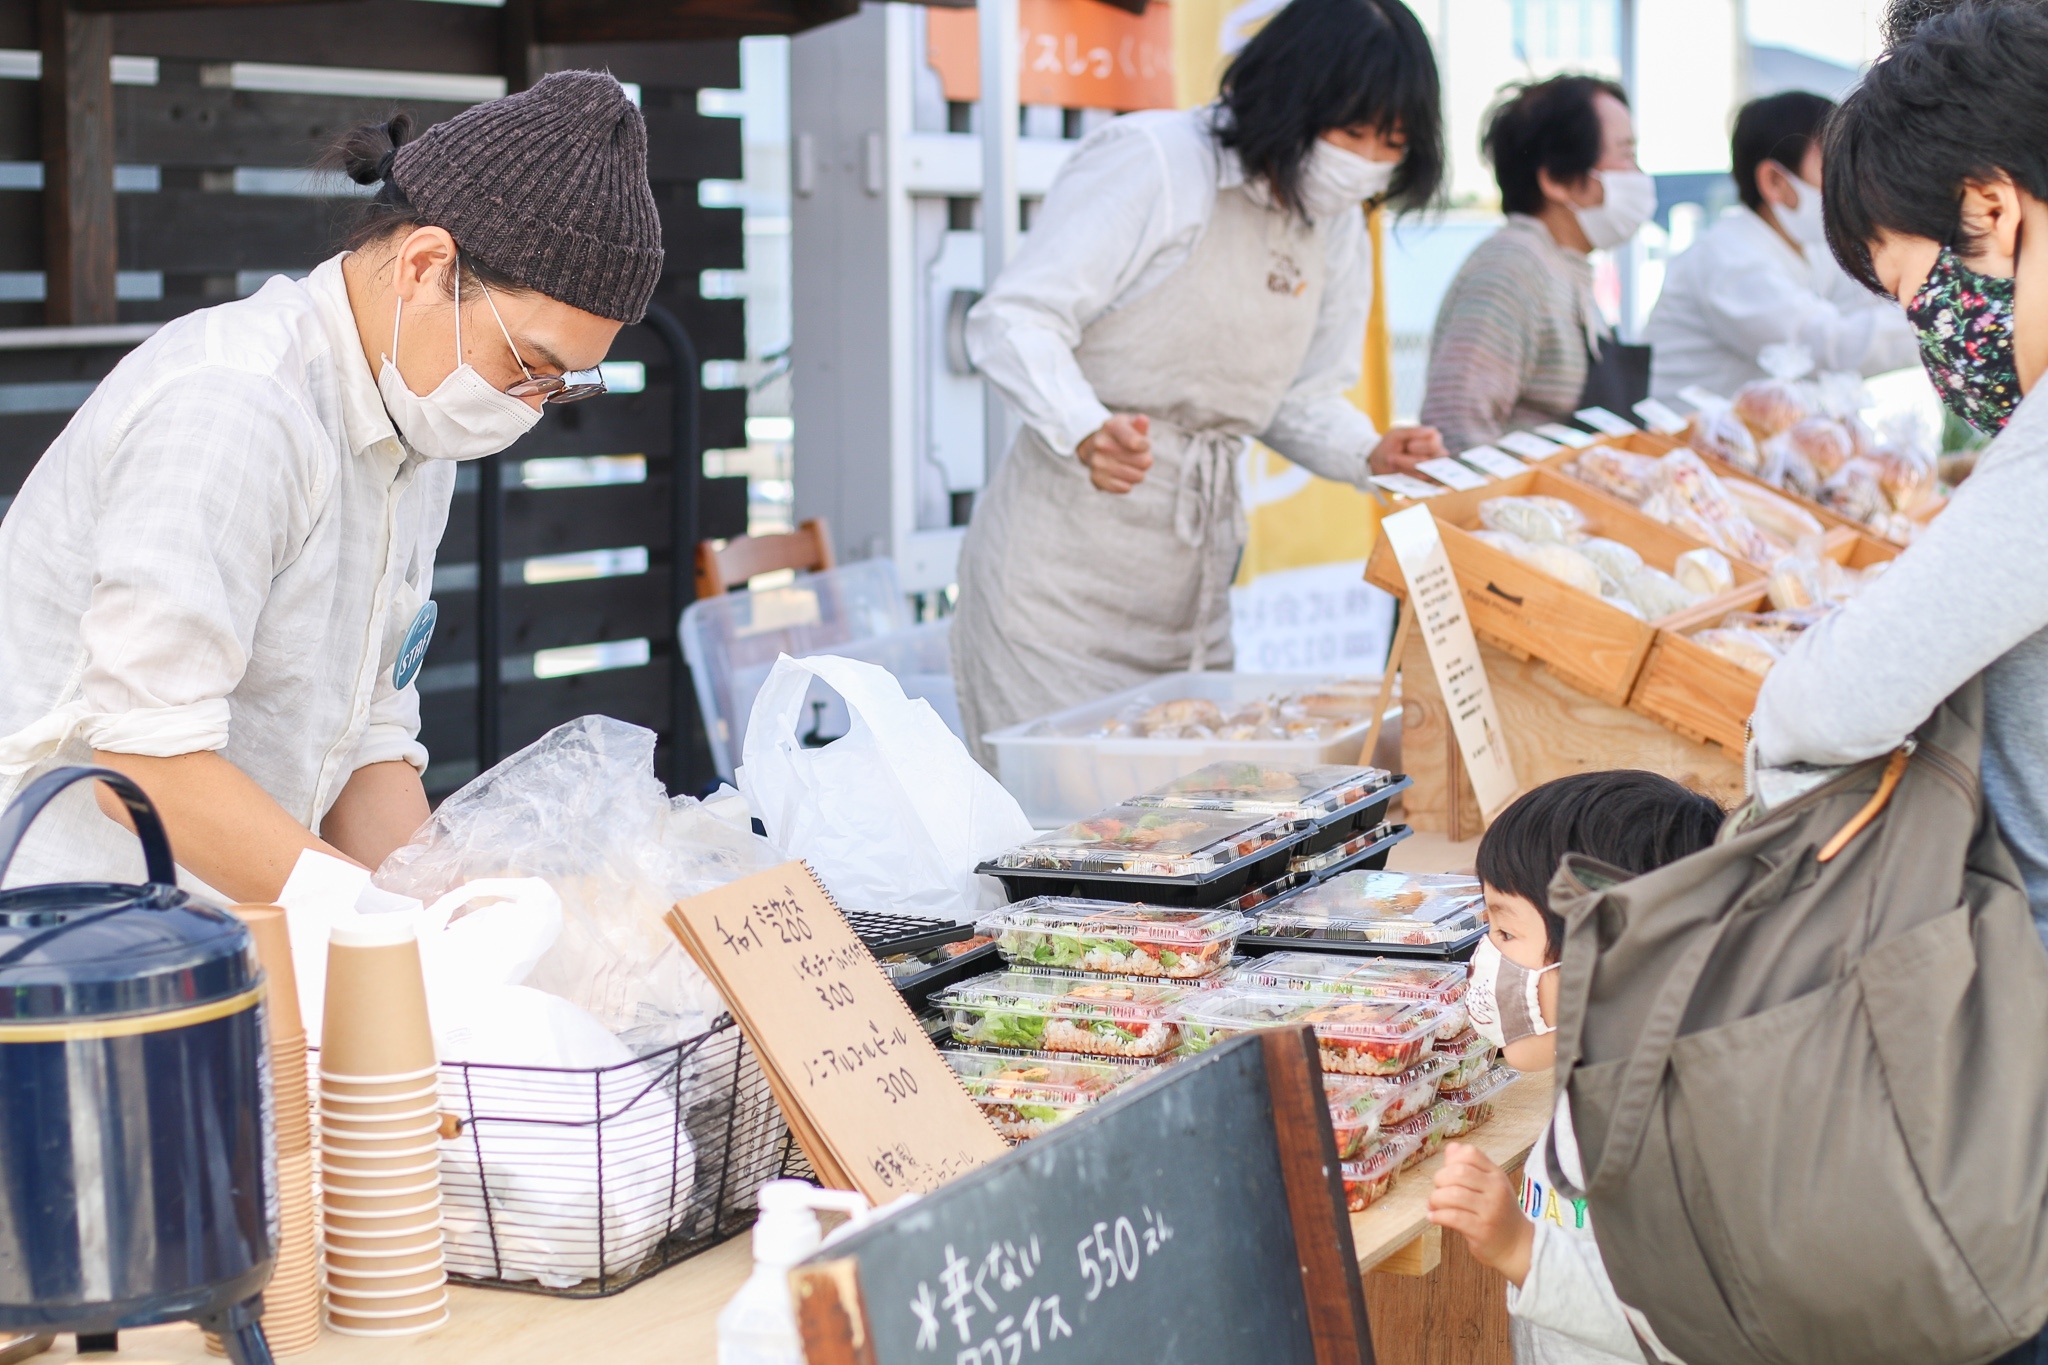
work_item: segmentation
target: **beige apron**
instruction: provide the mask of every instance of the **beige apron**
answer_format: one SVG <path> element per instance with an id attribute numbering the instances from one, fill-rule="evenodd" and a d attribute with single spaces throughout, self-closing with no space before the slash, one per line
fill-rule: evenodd
<path id="1" fill-rule="evenodd" d="M 1231 666 L 1228 589 L 1246 532 L 1234 466 L 1247 436 L 1266 430 L 1304 362 L 1317 319 L 1324 280 L 1324 232 L 1235 188 L 1219 189 L 1211 218 L 1187 261 L 1141 298 L 1096 320 L 1084 333 L 1075 358 L 1100 401 L 1114 412 L 1148 414 L 1154 464 L 1139 486 L 1123 496 L 1099 491 L 1072 452 L 1055 452 L 1029 427 L 1022 432 L 978 504 L 962 552 L 951 648 L 963 719 L 978 760 L 995 767 L 982 735 L 1176 670 Z"/>

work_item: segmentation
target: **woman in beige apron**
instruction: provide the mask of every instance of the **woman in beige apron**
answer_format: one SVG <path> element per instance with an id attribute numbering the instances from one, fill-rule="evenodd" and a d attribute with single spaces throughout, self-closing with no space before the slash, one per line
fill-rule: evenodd
<path id="1" fill-rule="evenodd" d="M 1343 395 L 1357 383 L 1370 290 L 1370 250 L 1360 206 L 1370 199 L 1417 207 L 1433 197 L 1443 168 L 1436 69 L 1424 31 L 1398 0 L 1291 0 L 1234 59 L 1215 106 L 1126 116 L 1093 134 L 1065 164 L 1017 257 L 968 320 L 969 353 L 1025 424 L 980 502 L 963 548 L 952 647 L 963 717 L 978 757 L 993 766 L 984 734 L 1173 671 L 1231 666 L 1228 588 L 1246 534 L 1235 463 L 1252 436 L 1319 475 L 1355 485 L 1443 453 L 1434 431 L 1399 428 L 1383 436 Z"/>

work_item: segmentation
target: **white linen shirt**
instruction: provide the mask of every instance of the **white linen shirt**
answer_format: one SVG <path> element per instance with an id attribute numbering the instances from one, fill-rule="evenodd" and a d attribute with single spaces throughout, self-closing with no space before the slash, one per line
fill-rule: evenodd
<path id="1" fill-rule="evenodd" d="M 1725 213 L 1695 244 L 1672 261 L 1642 339 L 1653 347 L 1652 394 L 1668 400 L 1693 384 L 1727 398 L 1746 382 L 1767 377 L 1756 357 L 1773 343 L 1796 342 L 1809 349 L 1818 371 L 1849 371 L 1869 376 L 1918 364 L 1917 340 L 1900 306 L 1870 293 L 1848 276 L 1823 248 L 1802 255 L 1746 205 Z"/>
<path id="2" fill-rule="evenodd" d="M 433 563 L 454 488 L 455 464 L 423 459 L 400 440 L 364 359 L 337 256 L 299 282 L 274 277 L 254 296 L 173 320 L 128 356 L 100 384 L 34 468 L 0 527 L 0 805 L 37 773 L 103 751 L 159 756 L 219 750 L 295 819 L 314 831 L 357 768 L 398 758 L 424 769 L 416 687 L 394 688 L 394 669 L 406 632 L 431 592 Z M 100 813 L 87 784 L 71 788 L 33 827 L 5 882 L 142 879 L 137 839 Z"/>
<path id="3" fill-rule="evenodd" d="M 1055 451 L 1069 455 L 1111 416 L 1083 375 L 1074 354 L 1088 325 L 1159 287 L 1188 259 L 1212 214 L 1218 191 L 1246 183 L 1237 155 L 1218 146 L 1210 130 L 1213 107 L 1182 111 L 1149 111 L 1117 118 L 1087 137 L 1062 166 L 1016 256 L 968 317 L 966 335 L 970 357 L 1019 414 Z M 1324 289 L 1307 356 L 1261 441 L 1324 477 L 1360 484 L 1379 434 L 1371 421 L 1343 395 L 1359 381 L 1372 282 L 1370 243 L 1362 212 L 1346 211 L 1327 224 Z"/>

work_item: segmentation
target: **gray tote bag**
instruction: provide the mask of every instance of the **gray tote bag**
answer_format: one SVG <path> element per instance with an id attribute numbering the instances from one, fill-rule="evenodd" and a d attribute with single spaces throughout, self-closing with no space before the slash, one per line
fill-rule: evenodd
<path id="1" fill-rule="evenodd" d="M 1987 1361 L 2034 1336 L 2048 1318 L 2048 964 L 2017 870 L 1986 805 L 1978 775 L 1984 708 L 1975 682 L 1949 700 L 1898 753 L 1860 765 L 1766 813 L 1752 804 L 1732 816 L 1713 848 L 1633 880 L 1590 859 L 1569 858 L 1551 889 L 1553 907 L 1565 917 L 1557 1077 L 1572 1106 L 1596 1237 L 1619 1297 L 1644 1315 L 1662 1346 L 1692 1365 L 1963 1365 Z"/>

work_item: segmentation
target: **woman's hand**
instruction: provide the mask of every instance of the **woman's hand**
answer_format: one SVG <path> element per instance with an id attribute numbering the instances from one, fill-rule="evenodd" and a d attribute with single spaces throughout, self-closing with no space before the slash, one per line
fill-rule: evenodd
<path id="1" fill-rule="evenodd" d="M 1145 478 L 1152 464 L 1148 416 L 1116 413 L 1100 428 L 1082 441 L 1076 450 L 1076 459 L 1089 470 L 1093 485 L 1101 491 L 1117 494 L 1128 493 Z"/>
<path id="2" fill-rule="evenodd" d="M 1446 1145 L 1444 1166 L 1436 1174 L 1428 1205 L 1429 1221 L 1462 1233 L 1475 1260 L 1497 1270 L 1519 1288 L 1525 1281 L 1530 1269 L 1534 1226 L 1521 1210 L 1506 1174 L 1476 1147 L 1454 1141 Z"/>
<path id="3" fill-rule="evenodd" d="M 1379 475 L 1412 473 L 1417 465 L 1425 461 L 1443 456 L 1446 452 L 1439 432 L 1433 427 L 1397 427 L 1389 428 L 1369 457 L 1370 472 Z"/>

